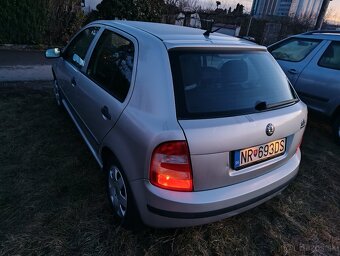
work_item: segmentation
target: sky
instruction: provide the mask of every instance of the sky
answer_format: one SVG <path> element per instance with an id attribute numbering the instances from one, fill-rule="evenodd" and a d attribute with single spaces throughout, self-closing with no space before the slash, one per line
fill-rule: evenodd
<path id="1" fill-rule="evenodd" d="M 336 23 L 340 25 L 340 0 L 334 0 L 330 2 L 327 15 L 327 19 Z"/>
<path id="2" fill-rule="evenodd" d="M 329 5 L 328 11 L 326 15 L 326 19 L 340 25 L 340 0 L 332 0 Z M 245 10 L 246 12 L 250 12 L 253 0 L 218 0 L 222 3 L 221 4 L 220 8 L 227 9 L 231 6 L 233 10 L 237 4 L 238 3 L 242 4 L 245 6 Z M 216 8 L 216 0 L 198 0 L 199 4 L 203 6 L 205 6 L 209 8 Z"/>

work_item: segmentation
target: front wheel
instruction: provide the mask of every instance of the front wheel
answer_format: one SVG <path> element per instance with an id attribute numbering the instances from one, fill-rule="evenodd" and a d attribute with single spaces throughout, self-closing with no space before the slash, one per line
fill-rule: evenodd
<path id="1" fill-rule="evenodd" d="M 111 160 L 109 160 L 105 167 L 107 175 L 107 190 L 109 201 L 115 217 L 118 219 L 119 224 L 127 228 L 132 229 L 138 227 L 140 223 L 139 217 L 133 196 L 128 182 L 124 173 L 122 169 L 118 164 Z"/>
<path id="2" fill-rule="evenodd" d="M 335 140 L 336 143 L 340 145 L 340 115 L 338 115 L 335 119 L 333 123 L 333 136 Z"/>

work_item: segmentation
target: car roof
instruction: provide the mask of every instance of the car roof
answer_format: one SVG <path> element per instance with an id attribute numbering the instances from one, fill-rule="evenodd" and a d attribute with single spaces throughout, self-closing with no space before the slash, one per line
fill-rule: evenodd
<path id="1" fill-rule="evenodd" d="M 334 30 L 321 30 L 317 31 L 311 31 L 304 33 L 292 36 L 293 37 L 305 38 L 314 39 L 329 40 L 336 41 L 340 41 L 340 31 Z"/>
<path id="2" fill-rule="evenodd" d="M 259 46 L 252 42 L 235 37 L 222 34 L 218 33 L 211 33 L 208 37 L 204 36 L 205 30 L 194 28 L 182 26 L 173 25 L 161 23 L 143 22 L 139 21 L 107 20 L 100 20 L 93 23 L 99 23 L 103 25 L 121 28 L 122 29 L 127 32 L 132 31 L 135 29 L 139 30 L 154 36 L 168 45 L 178 45 L 193 44 L 210 45 L 212 44 L 219 45 L 248 46 L 253 48 L 257 48 L 261 49 L 263 46 Z"/>

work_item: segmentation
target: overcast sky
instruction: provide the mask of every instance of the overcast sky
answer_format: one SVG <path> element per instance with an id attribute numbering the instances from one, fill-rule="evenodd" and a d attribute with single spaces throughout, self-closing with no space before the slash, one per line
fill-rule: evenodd
<path id="1" fill-rule="evenodd" d="M 328 19 L 339 24 L 340 24 L 340 0 L 335 0 L 331 1 L 328 9 L 327 18 Z M 221 8 L 226 9 L 227 9 L 231 6 L 233 10 L 237 4 L 238 3 L 242 4 L 245 6 L 245 10 L 246 12 L 250 12 L 253 0 L 219 0 L 221 3 Z M 198 0 L 199 4 L 202 6 L 215 9 L 216 7 L 216 0 Z"/>

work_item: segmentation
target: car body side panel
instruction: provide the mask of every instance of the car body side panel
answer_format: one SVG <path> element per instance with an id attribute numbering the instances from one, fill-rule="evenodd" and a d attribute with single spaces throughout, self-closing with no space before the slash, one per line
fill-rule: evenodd
<path id="1" fill-rule="evenodd" d="M 150 162 L 152 153 L 155 147 L 164 142 L 175 140 L 186 140 L 183 132 L 177 121 L 170 65 L 167 51 L 163 43 L 145 32 L 141 33 L 136 31 L 135 35 L 139 44 L 138 66 L 134 88 L 129 103 L 123 112 L 114 128 L 110 131 L 104 139 L 101 148 L 109 148 L 116 156 L 119 160 L 129 180 L 144 179 L 148 179 Z M 138 40 L 141 36 L 144 40 Z"/>
<path id="2" fill-rule="evenodd" d="M 58 67 L 56 70 L 56 74 L 58 78 L 58 80 L 59 86 L 63 93 L 63 94 L 71 104 L 72 108 L 74 108 L 74 104 L 76 96 L 74 84 L 78 83 L 78 78 L 80 71 L 75 67 L 73 65 L 66 61 L 62 58 L 60 58 L 58 62 Z"/>
<path id="3" fill-rule="evenodd" d="M 86 126 L 97 145 L 93 145 L 98 147 L 104 137 L 113 126 L 114 126 L 123 110 L 124 106 L 122 103 L 115 99 L 108 93 L 97 85 L 87 77 L 83 73 L 79 79 L 79 83 L 77 87 L 77 92 L 78 98 L 76 102 L 76 107 L 80 117 L 82 121 Z M 111 119 L 107 119 L 101 112 L 101 109 L 106 106 L 111 117 Z"/>
<path id="4" fill-rule="evenodd" d="M 310 61 L 312 60 L 313 56 L 323 48 L 325 44 L 325 42 L 321 40 L 321 42 L 302 60 L 297 62 L 282 60 L 277 59 L 276 61 L 279 63 L 282 69 L 286 74 L 289 80 L 292 84 L 293 85 L 295 85 L 296 80 L 298 79 L 301 73 Z M 274 46 L 283 42 L 290 38 L 287 38 L 272 45 L 268 47 L 269 51 Z"/>
<path id="5" fill-rule="evenodd" d="M 97 143 L 96 147 L 100 147 L 99 146 L 105 136 L 117 122 L 123 110 L 126 106 L 131 96 L 134 84 L 137 66 L 138 52 L 138 45 L 137 40 L 125 34 L 119 33 L 118 34 L 127 38 L 134 43 L 135 54 L 134 59 L 134 64 L 132 76 L 129 93 L 128 94 L 123 102 L 121 102 L 115 98 L 87 76 L 86 73 L 87 66 L 90 61 L 90 55 L 86 62 L 88 64 L 83 68 L 83 73 L 79 77 L 79 86 L 75 89 L 77 90 L 76 107 L 78 109 L 80 117 L 84 122 Z M 111 118 L 112 119 L 107 119 L 101 112 L 104 107 L 106 107 Z M 116 33 L 117 31 L 111 28 L 106 28 Z M 92 55 L 94 46 L 92 47 L 91 52 Z"/>
<path id="6" fill-rule="evenodd" d="M 324 47 L 325 43 L 324 41 L 321 41 L 319 45 L 312 50 L 310 54 L 305 57 L 304 59 L 299 62 L 293 62 L 289 61 L 281 60 L 278 59 L 277 61 L 289 79 L 293 86 L 295 86 L 295 84 L 301 73 L 312 59 L 315 54 L 317 53 Z"/>
<path id="7" fill-rule="evenodd" d="M 324 67 L 317 65 L 320 59 L 331 42 L 329 40 L 323 47 L 313 58 L 304 70 L 295 84 L 295 88 L 302 100 L 312 109 L 326 115 L 327 116 L 331 117 L 336 109 L 340 104 L 340 70 L 337 70 Z"/>
<path id="8" fill-rule="evenodd" d="M 67 99 L 69 105 L 76 111 L 76 107 L 75 107 L 78 96 L 76 92 L 76 87 L 79 81 L 79 78 L 81 74 L 81 70 L 66 60 L 61 56 L 58 61 L 56 65 L 55 71 L 58 78 L 59 86 L 63 93 L 63 94 Z M 98 38 L 99 33 L 97 33 L 89 46 L 89 47 L 84 60 L 86 65 L 86 62 L 89 57 L 90 53 L 90 49 L 93 47 L 94 43 Z M 63 50 L 63 53 L 74 39 L 75 40 L 80 33 L 90 27 L 94 27 L 92 25 L 88 25 L 83 28 L 77 33 L 74 35 L 68 44 Z M 95 26 L 100 28 L 100 24 Z"/>
<path id="9" fill-rule="evenodd" d="M 138 109 L 128 107 L 124 111 L 118 122 L 105 138 L 102 145 L 102 149 L 108 147 L 119 161 L 124 170 L 129 181 L 144 179 L 149 179 L 149 171 L 152 152 L 156 146 L 166 141 L 185 140 L 185 136 L 179 126 L 176 122 L 169 122 L 166 117 L 158 119 L 151 115 Z"/>

